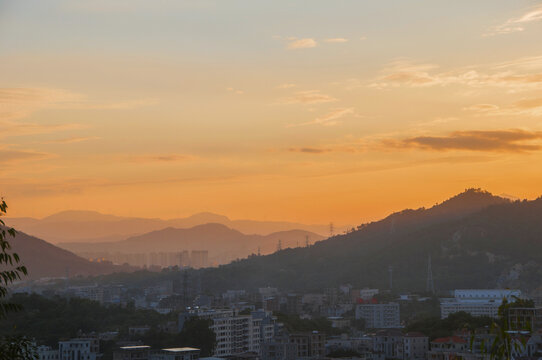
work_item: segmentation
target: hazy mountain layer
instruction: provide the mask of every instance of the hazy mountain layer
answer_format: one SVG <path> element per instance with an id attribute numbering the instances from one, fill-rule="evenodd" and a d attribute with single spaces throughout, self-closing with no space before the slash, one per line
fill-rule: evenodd
<path id="1" fill-rule="evenodd" d="M 307 239 L 310 244 L 323 239 L 321 235 L 302 230 L 292 230 L 279 232 L 266 235 L 247 235 L 220 224 L 205 224 L 186 229 L 168 228 L 129 238 L 125 240 L 113 242 L 93 243 L 61 243 L 60 246 L 76 253 L 103 252 L 140 253 L 163 252 L 178 252 L 184 250 L 208 250 L 210 257 L 222 259 L 222 262 L 227 262 L 237 258 L 244 258 L 251 254 L 257 254 L 259 250 L 261 254 L 268 254 L 277 250 L 279 240 L 283 248 L 305 246 Z"/>
<path id="2" fill-rule="evenodd" d="M 177 228 L 188 228 L 209 223 L 218 223 L 246 234 L 254 234 L 267 235 L 278 231 L 303 230 L 319 234 L 327 234 L 329 230 L 328 225 L 311 225 L 288 222 L 243 220 L 231 220 L 224 216 L 211 213 L 204 213 L 196 214 L 186 218 L 172 219 L 168 220 L 140 218 L 131 218 L 106 215 L 90 211 L 64 211 L 42 219 L 26 218 L 7 218 L 8 225 L 53 243 L 68 242 L 102 242 L 123 240 L 130 237 L 170 227 Z"/>

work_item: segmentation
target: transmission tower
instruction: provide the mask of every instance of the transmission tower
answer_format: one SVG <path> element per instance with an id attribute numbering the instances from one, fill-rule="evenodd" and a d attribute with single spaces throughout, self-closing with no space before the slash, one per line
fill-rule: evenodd
<path id="1" fill-rule="evenodd" d="M 278 241 L 277 247 L 277 251 L 281 251 L 282 249 L 282 243 L 280 238 Z"/>
<path id="2" fill-rule="evenodd" d="M 330 237 L 333 237 L 334 233 L 334 226 L 332 222 L 330 222 L 329 227 Z"/>
<path id="3" fill-rule="evenodd" d="M 435 293 L 434 282 L 432 271 L 432 267 L 431 256 L 429 253 L 428 258 L 427 278 L 426 289 L 426 291 L 432 293 L 430 294 L 434 294 Z"/>
<path id="4" fill-rule="evenodd" d="M 309 235 L 306 235 L 306 239 L 305 246 L 308 247 L 309 247 Z"/>
<path id="5" fill-rule="evenodd" d="M 390 265 L 388 268 L 389 276 L 389 284 L 390 292 L 393 288 L 393 266 Z"/>

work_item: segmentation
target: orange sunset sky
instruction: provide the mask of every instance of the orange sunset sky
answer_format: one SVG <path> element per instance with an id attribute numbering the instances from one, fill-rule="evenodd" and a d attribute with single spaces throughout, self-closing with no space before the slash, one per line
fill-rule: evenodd
<path id="1" fill-rule="evenodd" d="M 429 0 L 330 1 L 174 0 L 17 1 L 0 0 L 0 192 L 10 206 L 9 216 L 41 217 L 66 209 L 95 210 L 116 215 L 171 218 L 208 210 L 236 218 L 297 221 L 309 223 L 361 223 L 407 207 L 430 206 L 472 186 L 529 199 L 542 195 L 542 1 L 520 0 L 441 1 Z"/>

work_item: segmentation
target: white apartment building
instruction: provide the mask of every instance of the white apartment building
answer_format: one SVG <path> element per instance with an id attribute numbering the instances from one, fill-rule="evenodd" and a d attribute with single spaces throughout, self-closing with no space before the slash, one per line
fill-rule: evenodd
<path id="1" fill-rule="evenodd" d="M 211 328 L 216 335 L 216 339 L 217 343 L 214 355 L 218 357 L 235 355 L 247 352 L 254 352 L 259 353 L 262 340 L 262 336 L 261 332 L 262 326 L 262 318 L 255 318 L 250 315 L 238 315 L 232 310 L 209 310 L 197 309 L 187 313 L 181 314 L 179 318 L 179 330 L 182 330 L 185 321 L 194 316 L 205 319 L 209 319 L 213 321 Z"/>
<path id="2" fill-rule="evenodd" d="M 58 355 L 59 353 L 59 360 L 96 360 L 97 356 L 99 352 L 99 343 L 98 339 L 88 338 L 90 339 L 72 339 L 68 341 L 60 341 Z"/>
<path id="3" fill-rule="evenodd" d="M 512 300 L 515 297 L 521 297 L 521 290 L 499 289 L 472 289 L 470 290 L 454 290 L 454 298 L 444 298 L 440 300 L 441 310 L 441 318 L 447 318 L 450 314 L 463 311 L 475 316 L 486 316 L 494 318 L 498 317 L 498 309 L 504 299 Z"/>
<path id="4" fill-rule="evenodd" d="M 37 360 L 59 360 L 59 351 L 48 346 L 41 345 L 36 348 L 37 356 Z"/>
<path id="5" fill-rule="evenodd" d="M 386 304 L 357 304 L 355 313 L 356 319 L 361 319 L 365 320 L 365 327 L 368 329 L 400 328 L 400 313 L 399 304 L 395 303 L 388 303 Z"/>

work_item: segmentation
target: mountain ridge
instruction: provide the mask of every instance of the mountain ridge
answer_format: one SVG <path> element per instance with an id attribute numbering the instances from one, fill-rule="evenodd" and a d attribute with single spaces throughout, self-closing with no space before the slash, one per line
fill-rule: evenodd
<path id="1" fill-rule="evenodd" d="M 267 256 L 255 257 L 219 267 L 203 271 L 207 291 L 234 287 L 253 288 L 264 286 L 274 286 L 291 290 L 301 289 L 315 290 L 347 283 L 361 287 L 389 288 L 389 266 L 393 269 L 393 291 L 424 291 L 426 282 L 428 262 L 431 254 L 434 279 L 438 289 L 443 290 L 465 287 L 517 286 L 527 290 L 540 285 L 536 279 L 542 276 L 542 254 L 542 242 L 540 238 L 542 231 L 542 198 L 530 201 L 510 201 L 476 189 L 469 190 L 431 208 L 397 212 L 379 221 L 361 226 L 355 231 L 318 242 L 308 248 L 283 250 Z M 460 201 L 465 207 L 458 207 L 456 201 Z M 468 199 L 478 199 L 472 203 Z"/>

